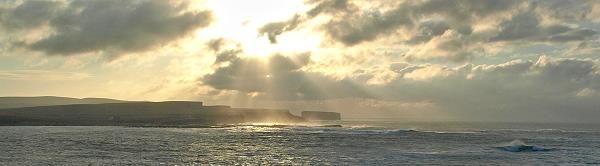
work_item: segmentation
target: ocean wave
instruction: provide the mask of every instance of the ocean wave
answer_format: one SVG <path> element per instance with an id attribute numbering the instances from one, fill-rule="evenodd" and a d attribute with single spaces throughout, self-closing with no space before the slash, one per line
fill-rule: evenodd
<path id="1" fill-rule="evenodd" d="M 246 124 L 238 124 L 222 125 L 210 126 L 207 128 L 238 128 L 240 127 L 245 128 L 249 127 L 270 128 L 339 128 L 344 126 L 337 124 L 295 124 L 275 123 L 248 123 Z"/>
<path id="2" fill-rule="evenodd" d="M 505 132 L 529 132 L 556 133 L 599 133 L 600 131 L 594 130 L 574 130 L 556 129 L 549 128 L 545 129 L 494 129 L 480 130 L 483 132 L 498 132 L 496 131 Z"/>
<path id="3" fill-rule="evenodd" d="M 388 130 L 384 131 L 384 134 L 396 134 L 415 133 L 421 133 L 438 134 L 476 134 L 481 132 L 473 131 L 440 131 L 426 130 L 408 129 L 394 129 L 392 130 Z"/>
<path id="4" fill-rule="evenodd" d="M 367 125 L 350 125 L 346 126 L 347 125 L 343 126 L 351 129 L 369 129 L 378 128 L 377 126 Z"/>
<path id="5" fill-rule="evenodd" d="M 415 129 L 393 129 L 391 130 L 386 130 L 382 132 L 385 134 L 399 134 L 412 133 L 416 133 L 421 132 L 423 131 L 419 131 Z"/>
<path id="6" fill-rule="evenodd" d="M 545 148 L 540 146 L 530 145 L 527 144 L 520 140 L 514 140 L 504 145 L 495 147 L 496 148 L 504 151 L 513 152 L 535 152 L 550 151 L 554 149 L 549 148 Z"/>

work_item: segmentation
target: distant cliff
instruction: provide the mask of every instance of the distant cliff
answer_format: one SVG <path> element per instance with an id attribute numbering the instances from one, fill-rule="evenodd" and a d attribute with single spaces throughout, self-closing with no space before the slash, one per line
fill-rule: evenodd
<path id="1" fill-rule="evenodd" d="M 305 121 L 302 117 L 295 116 L 286 110 L 255 109 L 243 108 L 231 108 L 227 106 L 203 106 L 202 102 L 172 101 L 167 102 L 133 102 L 121 103 L 87 104 L 59 105 L 17 108 L 4 109 L 0 109 L 0 125 L 38 125 L 95 126 L 176 126 L 213 125 L 243 123 L 293 123 Z"/>
<path id="2" fill-rule="evenodd" d="M 328 112 L 310 111 L 303 111 L 301 114 L 302 117 L 307 120 L 341 120 L 341 116 L 340 113 L 334 112 Z"/>
<path id="3" fill-rule="evenodd" d="M 100 98 L 81 98 L 83 99 L 75 98 L 64 97 L 46 96 L 40 96 L 38 97 L 0 97 L 0 109 L 11 108 L 31 107 L 42 106 L 61 105 L 84 104 L 91 104 L 114 103 L 120 103 L 127 102 L 129 101 L 116 100 L 112 99 Z"/>

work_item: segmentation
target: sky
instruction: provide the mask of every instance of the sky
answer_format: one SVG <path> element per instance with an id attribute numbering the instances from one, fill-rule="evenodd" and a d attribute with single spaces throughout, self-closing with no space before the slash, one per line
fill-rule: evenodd
<path id="1" fill-rule="evenodd" d="M 227 0 L 130 0 L 104 0 L 98 1 L 80 0 L 32 1 L 0 0 L 0 96 L 37 96 L 100 97 L 128 100 L 160 101 L 169 100 L 185 100 L 202 101 L 209 105 L 220 104 L 244 107 L 282 108 L 294 111 L 311 110 L 341 112 L 344 118 L 383 119 L 414 121 L 498 121 L 521 122 L 598 122 L 600 109 L 600 0 L 389 0 L 365 1 L 339 0 L 263 0 L 249 1 Z"/>

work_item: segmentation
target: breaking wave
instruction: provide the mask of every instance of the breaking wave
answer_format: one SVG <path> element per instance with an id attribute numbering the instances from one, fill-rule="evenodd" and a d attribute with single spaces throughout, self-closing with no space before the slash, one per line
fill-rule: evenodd
<path id="1" fill-rule="evenodd" d="M 399 134 L 412 133 L 416 133 L 421 132 L 423 131 L 419 131 L 415 129 L 395 129 L 393 130 L 387 130 L 382 133 L 387 134 Z"/>
<path id="2" fill-rule="evenodd" d="M 513 152 L 533 152 L 548 151 L 553 150 L 553 149 L 541 147 L 542 146 L 529 145 L 520 140 L 513 140 L 511 142 L 501 146 L 496 147 L 496 148 L 504 151 Z"/>

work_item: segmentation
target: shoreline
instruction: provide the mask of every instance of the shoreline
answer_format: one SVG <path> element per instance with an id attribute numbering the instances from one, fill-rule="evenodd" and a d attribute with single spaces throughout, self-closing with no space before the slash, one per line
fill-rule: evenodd
<path id="1" fill-rule="evenodd" d="M 313 125 L 306 125 L 284 124 L 274 124 L 270 125 L 252 124 L 229 124 L 227 125 L 0 125 L 0 127 L 11 127 L 15 126 L 32 127 L 119 127 L 142 128 L 220 128 L 243 127 L 261 127 L 276 128 L 299 127 L 315 127 L 330 128 L 334 128 L 343 127 L 343 125 L 335 124 Z"/>

